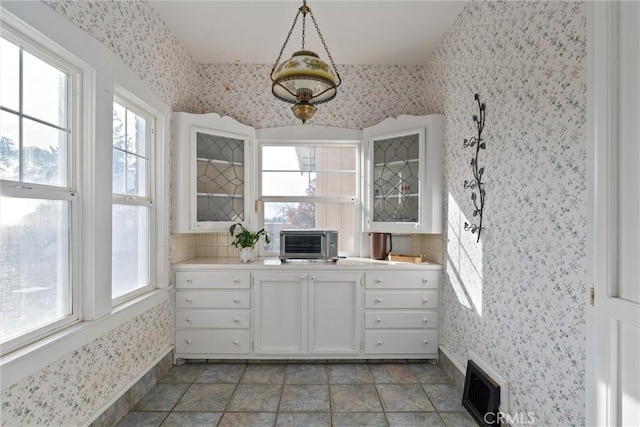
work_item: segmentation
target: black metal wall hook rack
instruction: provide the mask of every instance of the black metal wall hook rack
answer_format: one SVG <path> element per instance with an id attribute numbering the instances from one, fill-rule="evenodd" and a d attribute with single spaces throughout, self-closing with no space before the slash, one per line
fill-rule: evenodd
<path id="1" fill-rule="evenodd" d="M 480 151 L 486 149 L 486 144 L 482 138 L 482 133 L 485 123 L 485 114 L 486 108 L 485 103 L 480 102 L 479 94 L 475 94 L 474 98 L 477 102 L 479 110 L 479 115 L 474 115 L 473 120 L 476 125 L 477 131 L 477 137 L 473 137 L 469 139 L 464 139 L 463 144 L 464 148 L 475 147 L 475 154 L 471 160 L 471 164 L 473 179 L 464 181 L 464 189 L 468 189 L 472 190 L 471 198 L 474 206 L 473 217 L 478 218 L 478 223 L 473 223 L 465 222 L 464 229 L 474 234 L 477 233 L 477 242 L 479 242 L 481 233 L 483 229 L 482 223 L 483 217 L 483 211 L 485 200 L 485 191 L 482 179 L 484 172 L 484 167 L 479 167 L 478 163 L 478 159 Z"/>

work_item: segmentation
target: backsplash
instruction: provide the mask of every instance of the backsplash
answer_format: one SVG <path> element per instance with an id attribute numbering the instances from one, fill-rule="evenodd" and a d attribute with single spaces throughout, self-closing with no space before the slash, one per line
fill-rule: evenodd
<path id="1" fill-rule="evenodd" d="M 232 238 L 228 233 L 224 232 L 219 233 L 187 234 L 173 234 L 171 240 L 171 262 L 174 263 L 182 262 L 195 257 L 202 258 L 214 258 L 218 257 L 225 258 L 239 258 L 239 252 L 237 248 L 231 246 Z M 442 264 L 442 235 L 429 235 L 415 234 L 410 236 L 410 247 L 411 255 L 415 255 L 424 254 L 427 261 L 435 263 Z"/>
<path id="2" fill-rule="evenodd" d="M 427 63 L 425 99 L 429 112 L 446 114 L 447 122 L 445 141 L 445 268 L 442 308 L 442 345 L 464 364 L 471 349 L 511 382 L 511 415 L 532 413 L 537 425 L 585 425 L 585 361 L 586 241 L 586 22 L 584 2 L 483 2 L 470 2 Z M 482 238 L 477 244 L 475 235 L 464 231 L 464 222 L 472 218 L 473 205 L 462 182 L 469 178 L 471 153 L 463 148 L 463 140 L 474 135 L 472 115 L 477 114 L 476 92 L 486 104 L 486 124 L 483 134 L 487 148 L 482 153 L 486 191 Z"/>

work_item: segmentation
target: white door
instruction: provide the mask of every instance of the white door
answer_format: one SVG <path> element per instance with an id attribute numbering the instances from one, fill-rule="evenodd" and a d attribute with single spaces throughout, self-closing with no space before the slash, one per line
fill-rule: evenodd
<path id="1" fill-rule="evenodd" d="M 361 332 L 360 308 L 361 304 L 361 286 L 360 282 L 362 275 L 358 273 L 339 273 L 313 272 L 308 274 L 309 292 L 309 315 L 308 319 L 309 331 L 309 353 L 338 355 L 343 354 L 358 354 L 360 350 Z"/>
<path id="2" fill-rule="evenodd" d="M 254 328 L 254 354 L 275 355 L 302 354 L 306 353 L 306 315 L 305 310 L 307 298 L 307 273 L 255 273 L 254 278 L 254 295 L 255 305 Z"/>
<path id="3" fill-rule="evenodd" d="M 640 426 L 640 149 L 640 82 L 640 2 L 626 2 L 588 2 L 588 106 L 589 112 L 588 141 L 589 241 L 589 282 L 595 291 L 594 303 L 587 308 L 586 425 Z"/>

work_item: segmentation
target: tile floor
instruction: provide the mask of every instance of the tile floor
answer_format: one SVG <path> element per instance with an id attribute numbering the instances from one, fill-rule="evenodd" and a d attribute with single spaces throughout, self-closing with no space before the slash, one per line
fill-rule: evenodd
<path id="1" fill-rule="evenodd" d="M 461 404 L 461 393 L 438 366 L 427 363 L 293 363 L 245 363 L 185 364 L 171 368 L 159 382 L 119 423 L 119 427 L 132 426 L 298 426 L 303 427 L 326 426 L 440 426 L 473 427 L 477 426 Z"/>

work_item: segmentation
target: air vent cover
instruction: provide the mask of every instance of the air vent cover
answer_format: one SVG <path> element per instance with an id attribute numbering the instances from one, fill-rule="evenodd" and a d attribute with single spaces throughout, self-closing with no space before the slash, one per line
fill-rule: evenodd
<path id="1" fill-rule="evenodd" d="M 468 360 L 462 404 L 477 422 L 482 426 L 499 426 L 499 420 L 498 414 L 500 401 L 500 386 L 491 378 L 475 363 L 471 360 Z"/>

